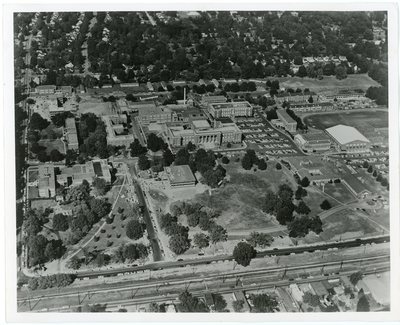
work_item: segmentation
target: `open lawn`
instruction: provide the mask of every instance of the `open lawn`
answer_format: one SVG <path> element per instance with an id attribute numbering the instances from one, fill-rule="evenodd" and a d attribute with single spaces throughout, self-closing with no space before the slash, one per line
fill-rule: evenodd
<path id="1" fill-rule="evenodd" d="M 312 91 L 336 90 L 341 88 L 344 89 L 361 89 L 365 90 L 372 86 L 379 87 L 379 83 L 370 78 L 367 74 L 358 74 L 354 75 L 350 75 L 345 79 L 339 80 L 334 76 L 326 76 L 321 80 L 309 78 L 292 77 L 288 77 L 274 78 L 279 80 L 281 86 L 294 89 L 299 88 L 303 89 L 308 88 Z"/>
<path id="2" fill-rule="evenodd" d="M 322 130 L 334 126 L 338 124 L 342 124 L 355 127 L 361 132 L 364 130 L 369 130 L 372 128 L 379 128 L 388 127 L 388 113 L 381 111 L 364 111 L 362 112 L 358 111 L 356 112 L 340 112 L 321 114 L 310 115 L 305 117 L 304 121 L 309 127 L 316 128 Z"/>
<path id="3" fill-rule="evenodd" d="M 350 209 L 346 209 L 333 214 L 323 220 L 323 231 L 319 236 L 324 240 L 336 240 L 340 238 L 344 239 L 353 238 L 360 238 L 367 235 L 370 236 L 375 235 L 382 234 L 381 228 L 377 225 L 371 222 L 366 218 L 361 217 L 358 213 Z"/>
<path id="4" fill-rule="evenodd" d="M 46 153 L 49 154 L 53 149 L 57 149 L 60 153 L 65 154 L 66 152 L 66 147 L 62 140 L 60 139 L 56 139 L 54 140 L 39 140 L 38 142 L 40 146 L 46 147 Z"/>
<path id="5" fill-rule="evenodd" d="M 78 109 L 80 114 L 90 113 L 94 113 L 98 116 L 104 115 L 111 114 L 111 103 L 107 102 L 104 102 L 100 99 L 88 97 L 84 97 L 79 104 L 79 109 Z"/>
<path id="6" fill-rule="evenodd" d="M 195 201 L 218 210 L 221 214 L 217 221 L 221 225 L 229 230 L 244 230 L 248 231 L 253 230 L 261 230 L 278 225 L 277 224 L 275 217 L 268 215 L 262 211 L 265 193 L 269 189 L 276 191 L 279 184 L 288 183 L 294 188 L 293 179 L 289 179 L 282 170 L 277 170 L 269 165 L 266 171 L 247 171 L 242 168 L 239 163 L 232 163 L 224 165 L 231 180 L 224 186 L 212 191 L 211 197 L 208 192 L 197 195 Z"/>
<path id="7" fill-rule="evenodd" d="M 348 189 L 343 183 L 335 183 L 329 184 L 329 183 L 325 185 L 324 190 L 325 193 L 333 197 L 342 203 L 347 203 L 352 201 L 356 199 L 355 198 Z"/>
<path id="8" fill-rule="evenodd" d="M 310 186 L 306 188 L 307 194 L 307 196 L 303 198 L 303 200 L 311 210 L 311 215 L 317 215 L 323 211 L 320 207 L 321 202 L 326 199 L 330 202 L 332 207 L 337 206 L 339 203 L 333 200 L 326 196 L 322 193 L 322 190 L 318 190 L 317 188 Z"/>

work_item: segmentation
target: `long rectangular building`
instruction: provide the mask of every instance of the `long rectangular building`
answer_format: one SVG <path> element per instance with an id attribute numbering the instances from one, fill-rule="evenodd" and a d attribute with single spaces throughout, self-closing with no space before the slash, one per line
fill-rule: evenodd
<path id="1" fill-rule="evenodd" d="M 190 124 L 186 125 L 168 126 L 167 131 L 167 139 L 172 146 L 177 147 L 185 146 L 190 142 L 200 147 L 207 148 L 217 148 L 223 144 L 232 143 L 240 143 L 242 140 L 242 131 L 238 128 L 236 124 L 232 122 L 218 121 L 218 120 L 214 122 L 214 126 L 211 126 L 207 120 L 203 119 L 204 120 L 193 120 Z"/>
<path id="2" fill-rule="evenodd" d="M 208 110 L 211 115 L 215 118 L 228 117 L 248 117 L 253 115 L 253 107 L 249 102 L 245 101 L 241 101 L 239 102 L 232 102 L 210 103 L 208 105 Z"/>
<path id="3" fill-rule="evenodd" d="M 293 137 L 295 142 L 303 151 L 310 152 L 318 152 L 325 151 L 329 150 L 331 145 L 331 141 L 329 137 L 326 133 L 322 132 L 317 132 L 313 133 L 297 134 Z"/>
<path id="4" fill-rule="evenodd" d="M 65 121 L 65 136 L 67 141 L 68 149 L 75 150 L 77 151 L 79 148 L 79 143 L 78 139 L 76 126 L 75 122 L 75 118 L 67 118 Z"/>
<path id="5" fill-rule="evenodd" d="M 296 132 L 297 124 L 297 122 L 291 117 L 289 115 L 284 109 L 280 109 L 278 110 L 277 111 L 277 115 L 279 119 L 282 123 L 285 130 L 292 133 Z"/>

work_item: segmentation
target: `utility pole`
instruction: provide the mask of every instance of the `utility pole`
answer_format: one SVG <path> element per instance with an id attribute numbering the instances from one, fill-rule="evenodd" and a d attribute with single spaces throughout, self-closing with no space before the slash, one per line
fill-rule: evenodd
<path id="1" fill-rule="evenodd" d="M 284 279 L 286 275 L 287 271 L 287 266 L 285 266 L 284 272 L 281 279 Z"/>

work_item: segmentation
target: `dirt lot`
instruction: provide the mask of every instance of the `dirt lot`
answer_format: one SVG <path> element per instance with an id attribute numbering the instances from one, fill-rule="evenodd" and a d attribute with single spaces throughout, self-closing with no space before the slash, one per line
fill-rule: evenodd
<path id="1" fill-rule="evenodd" d="M 103 102 L 102 99 L 95 98 L 89 97 L 83 97 L 80 103 L 79 104 L 79 108 L 78 110 L 80 114 L 91 113 L 93 113 L 99 116 L 104 115 L 111 114 L 111 103 L 107 102 Z"/>
<path id="2" fill-rule="evenodd" d="M 334 76 L 326 76 L 321 80 L 307 78 L 293 77 L 289 77 L 277 78 L 279 81 L 281 86 L 289 88 L 302 88 L 300 89 L 308 88 L 313 91 L 318 91 L 344 89 L 361 89 L 365 90 L 372 86 L 381 86 L 377 82 L 372 79 L 366 74 L 358 74 L 356 75 L 350 75 L 345 79 L 339 80 Z"/>

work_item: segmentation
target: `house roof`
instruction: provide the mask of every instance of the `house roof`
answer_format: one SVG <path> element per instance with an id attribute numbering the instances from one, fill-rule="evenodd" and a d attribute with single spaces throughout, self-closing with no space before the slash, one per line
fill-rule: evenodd
<path id="1" fill-rule="evenodd" d="M 355 141 L 359 141 L 369 143 L 370 141 L 355 128 L 350 126 L 340 124 L 326 129 L 326 132 L 336 140 L 339 144 L 344 145 L 348 144 Z"/>

